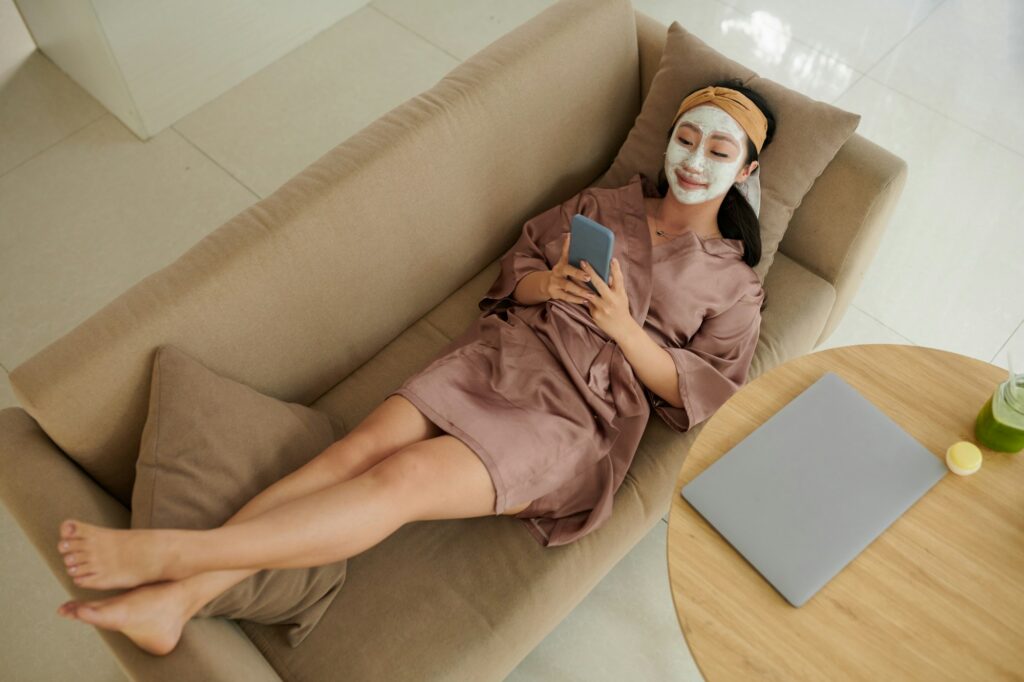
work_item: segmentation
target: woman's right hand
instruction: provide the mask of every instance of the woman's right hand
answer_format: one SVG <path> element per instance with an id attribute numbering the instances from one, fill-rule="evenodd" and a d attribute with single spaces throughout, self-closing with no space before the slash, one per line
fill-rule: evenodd
<path id="1" fill-rule="evenodd" d="M 572 280 L 587 282 L 590 278 L 586 272 L 569 264 L 568 259 L 570 240 L 570 233 L 566 233 L 559 261 L 555 265 L 549 272 L 545 287 L 546 294 L 551 299 L 583 304 L 595 298 L 596 294 L 589 288 Z"/>

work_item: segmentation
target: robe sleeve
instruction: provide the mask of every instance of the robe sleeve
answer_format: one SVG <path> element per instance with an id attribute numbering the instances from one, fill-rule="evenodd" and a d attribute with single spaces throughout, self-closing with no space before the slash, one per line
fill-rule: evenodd
<path id="1" fill-rule="evenodd" d="M 675 431 L 684 432 L 708 418 L 744 385 L 758 343 L 761 318 L 760 308 L 765 296 L 762 288 L 755 294 L 747 294 L 725 311 L 705 318 L 697 331 L 683 347 L 662 346 L 671 354 L 676 366 L 679 392 L 684 408 L 676 408 L 646 388 L 651 397 L 653 410 Z"/>
<path id="2" fill-rule="evenodd" d="M 500 259 L 500 273 L 478 304 L 478 308 L 486 314 L 495 311 L 501 312 L 514 305 L 522 305 L 513 299 L 513 293 L 520 280 L 531 272 L 550 270 L 557 262 L 560 255 L 564 235 L 570 232 L 572 219 L 578 213 L 590 216 L 597 209 L 591 190 L 586 189 L 567 200 L 546 210 L 526 222 L 518 239 Z"/>

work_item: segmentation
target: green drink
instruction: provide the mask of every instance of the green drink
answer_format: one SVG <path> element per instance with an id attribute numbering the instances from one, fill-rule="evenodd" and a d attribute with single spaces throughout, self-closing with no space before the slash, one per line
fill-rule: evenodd
<path id="1" fill-rule="evenodd" d="M 1017 375 L 1013 373 L 1012 361 L 1008 354 L 1009 370 L 1009 378 L 997 386 L 993 394 L 986 402 L 977 416 L 975 426 L 975 436 L 979 444 L 994 451 L 1016 453 L 1024 450 L 1024 374 Z"/>

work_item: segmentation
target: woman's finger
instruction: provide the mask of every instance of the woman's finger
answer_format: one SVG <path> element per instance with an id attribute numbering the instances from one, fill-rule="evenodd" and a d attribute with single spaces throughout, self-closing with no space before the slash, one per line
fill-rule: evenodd
<path id="1" fill-rule="evenodd" d="M 559 262 L 561 264 L 568 264 L 568 257 L 570 241 L 570 233 L 566 233 L 563 240 L 562 250 L 560 255 Z"/>
<path id="2" fill-rule="evenodd" d="M 606 291 L 608 291 L 608 285 L 593 269 L 590 264 L 583 261 L 582 264 L 586 273 L 591 275 L 591 281 L 601 295 L 603 296 Z"/>
<path id="3" fill-rule="evenodd" d="M 575 284 L 572 284 L 571 287 L 572 292 L 577 295 L 582 297 L 589 298 L 597 296 L 594 292 L 587 288 L 583 286 Z"/>
<path id="4" fill-rule="evenodd" d="M 569 302 L 584 304 L 589 302 L 590 300 L 573 292 L 568 290 L 563 290 L 560 295 L 561 300 Z"/>

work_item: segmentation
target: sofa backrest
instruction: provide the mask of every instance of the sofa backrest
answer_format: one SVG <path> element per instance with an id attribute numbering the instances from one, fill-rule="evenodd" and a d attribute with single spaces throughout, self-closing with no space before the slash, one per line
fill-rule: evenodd
<path id="1" fill-rule="evenodd" d="M 460 64 L 433 87 L 392 110 L 334 148 L 276 190 L 206 236 L 171 264 L 149 275 L 79 325 L 9 372 L 15 396 L 55 443 L 124 504 L 129 505 L 139 442 L 147 411 L 154 348 L 171 342 L 219 373 L 279 399 L 310 404 L 510 247 L 527 219 L 581 191 L 609 166 L 639 111 L 639 64 L 634 10 L 629 0 L 561 0 Z"/>

